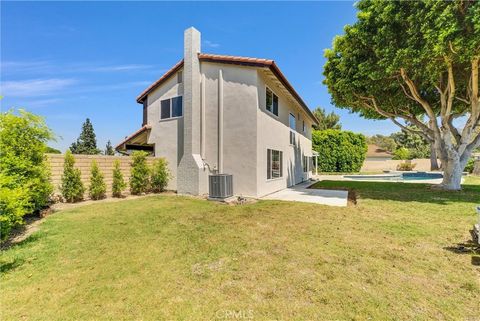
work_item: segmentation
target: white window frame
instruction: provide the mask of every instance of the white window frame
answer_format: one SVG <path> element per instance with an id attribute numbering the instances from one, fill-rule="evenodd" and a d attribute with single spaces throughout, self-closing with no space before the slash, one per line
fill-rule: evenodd
<path id="1" fill-rule="evenodd" d="M 284 178 L 283 177 L 283 151 L 272 149 L 268 148 L 270 149 L 267 149 L 267 181 L 275 180 Z M 273 163 L 274 153 L 278 153 L 279 163 L 279 168 L 275 170 L 273 166 Z M 276 175 L 278 176 L 273 176 Z"/>
<path id="2" fill-rule="evenodd" d="M 160 112 L 159 110 L 160 121 L 164 121 L 174 119 L 182 118 L 184 114 L 184 110 L 183 97 L 181 94 L 180 96 L 170 97 L 171 98 L 161 99 L 160 102 Z M 182 106 L 182 111 L 181 116 L 177 116 L 173 117 L 173 102 L 172 104 L 174 98 L 180 98 L 182 99 L 182 103 L 181 108 Z M 170 113 L 170 117 L 164 118 L 162 118 L 162 102 L 167 100 L 169 101 Z"/>

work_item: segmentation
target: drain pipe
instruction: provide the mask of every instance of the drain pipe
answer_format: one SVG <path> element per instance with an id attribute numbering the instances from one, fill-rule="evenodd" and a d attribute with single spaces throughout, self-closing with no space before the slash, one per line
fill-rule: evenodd
<path id="1" fill-rule="evenodd" d="M 205 160 L 205 139 L 206 123 L 206 119 L 205 102 L 206 98 L 205 94 L 206 90 L 205 75 L 206 74 L 202 73 L 201 84 L 201 120 L 200 124 L 201 130 L 201 142 L 200 140 L 201 148 L 201 156 L 202 160 Z"/>
<path id="2" fill-rule="evenodd" d="M 223 73 L 222 69 L 219 70 L 218 85 L 218 173 L 223 175 L 223 106 Z"/>

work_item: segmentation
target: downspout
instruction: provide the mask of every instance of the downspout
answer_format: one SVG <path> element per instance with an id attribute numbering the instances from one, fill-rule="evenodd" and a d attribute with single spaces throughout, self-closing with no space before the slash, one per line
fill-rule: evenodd
<path id="1" fill-rule="evenodd" d="M 206 97 L 205 95 L 206 89 L 205 78 L 205 74 L 202 74 L 201 83 L 201 120 L 200 124 L 201 130 L 201 156 L 202 160 L 205 160 L 205 134 L 206 128 L 205 123 L 206 125 L 205 106 L 205 101 Z"/>
<path id="2" fill-rule="evenodd" d="M 223 72 L 220 68 L 219 72 L 218 85 L 218 172 L 219 174 L 223 174 Z"/>

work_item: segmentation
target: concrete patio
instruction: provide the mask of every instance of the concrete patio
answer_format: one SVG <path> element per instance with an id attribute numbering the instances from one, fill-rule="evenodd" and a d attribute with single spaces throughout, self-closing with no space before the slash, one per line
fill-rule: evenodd
<path id="1" fill-rule="evenodd" d="M 347 206 L 348 196 L 348 192 L 341 190 L 310 189 L 308 187 L 314 182 L 308 181 L 265 196 L 261 199 L 292 201 L 312 203 L 333 206 L 338 206 L 343 207 Z"/>

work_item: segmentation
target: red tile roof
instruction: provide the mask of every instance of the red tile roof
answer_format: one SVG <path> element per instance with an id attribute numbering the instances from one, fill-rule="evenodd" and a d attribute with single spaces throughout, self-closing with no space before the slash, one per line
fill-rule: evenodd
<path id="1" fill-rule="evenodd" d="M 144 126 L 126 138 L 114 148 L 117 150 L 122 145 L 144 132 L 144 131 L 152 129 L 150 125 L 144 125 Z"/>
<path id="2" fill-rule="evenodd" d="M 199 53 L 198 56 L 201 61 L 241 65 L 256 67 L 269 68 L 272 72 L 281 82 L 290 93 L 304 109 L 311 118 L 318 124 L 318 121 L 306 104 L 292 86 L 273 60 L 247 57 L 222 55 L 213 54 Z M 152 91 L 159 86 L 177 71 L 183 67 L 183 60 L 181 60 L 160 78 L 141 93 L 137 98 L 137 103 L 142 103 L 144 98 Z"/>

